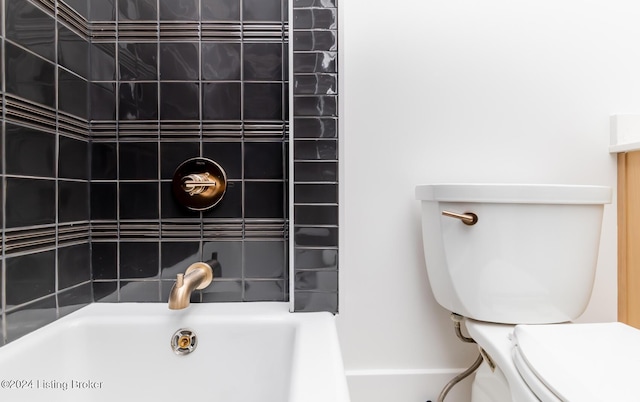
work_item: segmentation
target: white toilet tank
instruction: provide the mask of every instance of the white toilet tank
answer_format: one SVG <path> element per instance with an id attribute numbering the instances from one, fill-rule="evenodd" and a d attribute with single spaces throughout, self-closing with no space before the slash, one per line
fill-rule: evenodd
<path id="1" fill-rule="evenodd" d="M 416 187 L 416 198 L 421 201 L 424 252 L 430 284 L 437 301 L 448 310 L 476 320 L 510 324 L 522 323 L 526 324 L 555 323 L 573 320 L 583 313 L 590 298 L 596 268 L 604 204 L 612 202 L 610 187 L 594 186 L 488 184 L 435 184 Z M 461 220 L 443 215 L 442 211 L 476 214 L 478 221 L 473 225 L 466 225 Z"/>

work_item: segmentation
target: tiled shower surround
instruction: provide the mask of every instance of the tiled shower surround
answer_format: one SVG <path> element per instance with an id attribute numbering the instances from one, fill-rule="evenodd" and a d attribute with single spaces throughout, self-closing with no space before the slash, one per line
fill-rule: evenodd
<path id="1" fill-rule="evenodd" d="M 293 0 L 293 105 L 289 105 L 289 8 L 284 0 L 3 0 L 0 57 L 3 61 L 2 88 L 2 214 L 2 274 L 0 278 L 0 346 L 92 302 L 165 302 L 176 275 L 193 262 L 217 256 L 223 269 L 210 287 L 193 295 L 193 302 L 295 300 L 295 311 L 337 311 L 337 249 L 337 10 L 334 0 Z M 183 160 L 200 156 L 214 159 L 226 170 L 229 186 L 223 201 L 211 211 L 192 212 L 177 204 L 169 189 L 174 170 Z M 293 152 L 293 172 L 289 171 L 289 153 Z M 293 265 L 294 277 L 289 277 L 289 264 Z M 289 128 L 289 110 L 294 129 Z M 288 202 L 292 190 L 294 205 Z"/>

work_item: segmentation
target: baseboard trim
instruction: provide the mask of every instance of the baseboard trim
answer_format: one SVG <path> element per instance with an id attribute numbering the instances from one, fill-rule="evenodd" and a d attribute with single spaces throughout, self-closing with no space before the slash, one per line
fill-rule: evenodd
<path id="1" fill-rule="evenodd" d="M 408 369 L 396 370 L 374 369 L 372 370 L 347 370 L 346 373 L 352 402 L 436 402 L 438 396 L 445 385 L 454 377 L 466 369 Z M 469 402 L 471 393 L 471 383 L 473 376 L 457 384 L 449 393 L 445 402 Z"/>

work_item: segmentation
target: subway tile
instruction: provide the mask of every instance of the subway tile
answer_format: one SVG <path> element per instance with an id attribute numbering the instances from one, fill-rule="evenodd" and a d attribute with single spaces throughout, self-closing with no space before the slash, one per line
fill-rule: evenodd
<path id="1" fill-rule="evenodd" d="M 221 273 L 220 278 L 228 279 L 231 278 L 242 278 L 243 274 L 243 245 L 241 241 L 230 241 L 221 240 L 217 241 L 205 241 L 203 244 L 203 260 L 209 260 L 213 253 L 217 253 L 217 259 L 221 267 Z"/>
<path id="2" fill-rule="evenodd" d="M 86 221 L 90 219 L 89 204 L 89 182 L 76 182 L 58 181 L 58 219 L 60 223 L 82 221 Z"/>
<path id="3" fill-rule="evenodd" d="M 337 73 L 337 52 L 325 51 L 317 51 L 315 52 L 294 52 L 293 68 L 295 73 Z"/>
<path id="4" fill-rule="evenodd" d="M 338 157 L 337 152 L 337 140 L 294 140 L 294 160 L 337 160 Z"/>
<path id="5" fill-rule="evenodd" d="M 294 230 L 294 244 L 299 247 L 338 247 L 338 228 L 316 227 L 296 227 Z"/>
<path id="6" fill-rule="evenodd" d="M 202 260 L 200 250 L 200 241 L 192 241 L 168 242 L 166 241 L 161 243 L 161 278 L 175 279 L 177 274 L 182 273 L 192 264 Z"/>
<path id="7" fill-rule="evenodd" d="M 160 144 L 161 179 L 172 179 L 178 166 L 187 160 L 200 156 L 199 155 L 200 144 L 196 142 L 172 142 L 162 141 Z"/>
<path id="8" fill-rule="evenodd" d="M 94 180 L 117 179 L 117 171 L 118 167 L 117 158 L 117 144 L 114 142 L 91 142 L 91 178 Z"/>
<path id="9" fill-rule="evenodd" d="M 337 96 L 294 96 L 294 108 L 296 116 L 337 116 Z"/>
<path id="10" fill-rule="evenodd" d="M 89 268 L 91 263 L 91 259 L 90 254 L 91 252 L 89 243 L 85 243 L 66 247 L 60 247 L 58 250 L 58 289 L 62 290 L 75 285 L 91 280 L 91 273 Z"/>
<path id="11" fill-rule="evenodd" d="M 201 0 L 201 17 L 203 21 L 240 21 L 240 0 Z"/>
<path id="12" fill-rule="evenodd" d="M 85 40 L 78 35 L 61 24 L 58 24 L 58 63 L 79 75 L 85 78 L 89 78 L 89 42 Z"/>
<path id="13" fill-rule="evenodd" d="M 337 269 L 338 263 L 338 249 L 321 249 L 315 248 L 311 249 L 297 248 L 297 246 L 294 253 L 295 265 L 295 269 L 299 270 L 304 269 L 312 269 L 316 270 L 323 269 L 328 269 L 333 270 Z"/>
<path id="14" fill-rule="evenodd" d="M 281 280 L 246 280 L 244 283 L 244 301 L 285 301 L 285 281 Z"/>
<path id="15" fill-rule="evenodd" d="M 83 119 L 88 119 L 88 82 L 81 78 L 64 70 L 59 68 L 58 71 L 58 104 L 59 110 L 69 113 Z"/>
<path id="16" fill-rule="evenodd" d="M 107 120 L 112 121 L 116 119 L 116 106 L 115 83 L 91 83 L 90 86 L 90 113 L 91 111 L 90 120 Z"/>
<path id="17" fill-rule="evenodd" d="M 120 80 L 126 81 L 149 80 L 156 80 L 158 76 L 157 64 L 158 66 L 157 43 L 134 43 L 120 42 L 118 45 L 119 74 Z"/>
<path id="18" fill-rule="evenodd" d="M 242 199 L 243 192 L 242 187 L 242 182 L 228 181 L 226 191 L 221 201 L 213 208 L 203 212 L 203 218 L 243 218 Z"/>
<path id="19" fill-rule="evenodd" d="M 141 83 L 129 82 L 127 83 L 120 83 L 119 90 L 119 109 L 118 113 L 121 120 L 158 120 L 158 85 L 155 83 Z"/>
<path id="20" fill-rule="evenodd" d="M 113 242 L 92 242 L 91 247 L 91 256 L 92 280 L 117 279 L 118 260 L 117 243 Z"/>
<path id="21" fill-rule="evenodd" d="M 283 80 L 283 54 L 282 43 L 245 43 L 243 46 L 243 62 L 244 80 L 251 81 L 279 81 Z"/>
<path id="22" fill-rule="evenodd" d="M 294 308 L 296 312 L 313 312 L 326 311 L 334 313 L 338 312 L 338 293 L 336 293 L 296 291 L 295 296 Z"/>
<path id="23" fill-rule="evenodd" d="M 6 92 L 19 96 L 40 104 L 54 108 L 55 106 L 55 69 L 54 65 L 5 41 L 5 82 Z"/>
<path id="24" fill-rule="evenodd" d="M 10 342 L 19 338 L 54 321 L 57 317 L 56 300 L 56 296 L 50 296 L 38 301 L 31 303 L 20 308 L 6 313 L 6 325 L 7 341 Z"/>
<path id="25" fill-rule="evenodd" d="M 6 258 L 6 305 L 7 309 L 20 305 L 45 296 L 54 293 L 56 285 L 55 252 L 54 250 L 42 252 Z"/>
<path id="26" fill-rule="evenodd" d="M 245 218 L 284 218 L 285 212 L 285 191 L 283 182 L 245 182 L 245 195 L 244 199 L 245 207 Z"/>
<path id="27" fill-rule="evenodd" d="M 5 26 L 6 38 L 12 40 L 30 50 L 46 58 L 51 61 L 55 61 L 55 22 L 53 18 L 36 6 L 25 0 L 6 1 Z"/>
<path id="28" fill-rule="evenodd" d="M 215 278 L 211 285 L 203 290 L 202 291 L 202 302 L 238 302 L 242 301 L 243 290 L 242 281 L 216 281 Z"/>
<path id="29" fill-rule="evenodd" d="M 337 76 L 334 74 L 296 74 L 294 78 L 294 91 L 296 95 L 333 95 L 337 94 Z"/>
<path id="30" fill-rule="evenodd" d="M 294 14 L 293 25 L 294 29 L 337 29 L 337 10 L 330 8 L 320 8 L 298 9 L 294 8 Z"/>
<path id="31" fill-rule="evenodd" d="M 333 117 L 302 117 L 296 116 L 293 120 L 295 138 L 337 138 L 337 118 Z"/>
<path id="32" fill-rule="evenodd" d="M 138 21 L 154 21 L 158 19 L 157 6 L 157 0 L 118 0 L 118 12 L 120 21 L 127 21 L 131 20 Z"/>
<path id="33" fill-rule="evenodd" d="M 120 219 L 138 220 L 159 219 L 159 214 L 158 183 L 146 182 L 121 182 L 119 185 L 119 193 Z"/>
<path id="34" fill-rule="evenodd" d="M 315 182 L 322 181 L 335 182 L 338 178 L 338 166 L 337 162 L 295 162 L 294 167 L 295 182 Z"/>
<path id="35" fill-rule="evenodd" d="M 286 243 L 283 241 L 255 241 L 245 241 L 245 278 L 252 278 L 284 279 L 286 267 Z"/>
<path id="36" fill-rule="evenodd" d="M 56 138 L 54 134 L 48 133 L 17 125 L 6 123 L 6 130 L 5 144 L 6 148 L 6 174 L 23 175 L 45 177 L 55 177 Z"/>
<path id="37" fill-rule="evenodd" d="M 89 8 L 89 19 L 91 22 L 98 21 L 115 21 L 116 17 L 115 8 L 115 0 L 88 0 Z"/>
<path id="38" fill-rule="evenodd" d="M 338 206 L 324 206 L 302 205 L 298 205 L 294 207 L 294 221 L 296 225 L 330 225 L 337 226 L 338 222 Z"/>
<path id="39" fill-rule="evenodd" d="M 244 21 L 281 21 L 282 0 L 243 0 L 242 4 L 243 6 L 243 12 L 242 16 Z"/>
<path id="40" fill-rule="evenodd" d="M 55 223 L 56 214 L 55 207 L 55 180 L 41 180 L 14 178 L 6 178 L 6 225 L 8 228 Z"/>
<path id="41" fill-rule="evenodd" d="M 88 4 L 88 0 L 65 0 L 65 3 L 81 15 L 86 19 L 90 18 L 89 17 Z"/>
<path id="42" fill-rule="evenodd" d="M 119 178 L 122 180 L 133 180 L 158 179 L 158 144 L 154 142 L 119 142 Z"/>
<path id="43" fill-rule="evenodd" d="M 114 281 L 115 282 L 93 282 L 93 289 L 94 301 L 99 302 L 118 302 L 118 283 Z"/>
<path id="44" fill-rule="evenodd" d="M 91 202 L 90 216 L 92 220 L 113 220 L 117 219 L 117 199 L 118 201 L 117 183 L 110 183 L 94 182 L 90 184 L 90 204 Z"/>
<path id="45" fill-rule="evenodd" d="M 215 43 L 206 42 L 201 43 L 202 51 L 202 79 L 215 81 L 224 80 L 240 80 L 241 76 L 241 43 L 236 43 L 214 42 Z"/>
<path id="46" fill-rule="evenodd" d="M 171 182 L 161 182 L 161 192 L 160 196 L 161 208 L 160 212 L 161 214 L 161 219 L 188 218 L 200 218 L 200 212 L 191 210 L 178 203 L 173 194 Z"/>
<path id="47" fill-rule="evenodd" d="M 120 257 L 119 261 L 120 279 L 147 278 L 157 278 L 159 274 L 159 242 L 120 242 Z"/>
<path id="48" fill-rule="evenodd" d="M 279 83 L 244 83 L 244 118 L 248 120 L 283 120 L 283 85 Z"/>
<path id="49" fill-rule="evenodd" d="M 318 30 L 314 31 L 296 31 L 293 36 L 293 47 L 294 51 L 314 51 L 333 52 L 337 51 L 337 31 L 327 31 Z"/>
<path id="50" fill-rule="evenodd" d="M 160 82 L 160 120 L 199 120 L 200 116 L 199 87 L 199 83 L 181 82 Z"/>
<path id="51" fill-rule="evenodd" d="M 197 21 L 199 12 L 199 0 L 159 0 L 159 14 L 160 20 L 177 21 Z"/>
<path id="52" fill-rule="evenodd" d="M 160 80 L 171 80 L 194 81 L 199 79 L 199 61 L 198 57 L 199 47 L 199 43 L 187 42 L 164 42 L 160 44 Z M 166 0 L 173 2 L 174 0 Z"/>
<path id="53" fill-rule="evenodd" d="M 88 159 L 89 145 L 87 141 L 79 140 L 61 135 L 59 136 L 58 177 L 62 178 L 81 179 L 85 180 L 89 178 L 89 170 Z"/>
<path id="54" fill-rule="evenodd" d="M 338 271 L 330 271 L 322 270 L 320 271 L 297 271 L 295 274 L 295 290 L 331 292 L 338 292 Z"/>
<path id="55" fill-rule="evenodd" d="M 119 290 L 120 296 L 120 302 L 160 302 L 160 281 L 121 281 Z"/>
<path id="56" fill-rule="evenodd" d="M 244 175 L 245 179 L 284 179 L 284 165 L 283 146 L 281 142 L 245 142 L 244 147 Z"/>
<path id="57" fill-rule="evenodd" d="M 242 165 L 243 155 L 241 142 L 203 142 L 203 156 L 213 160 L 219 164 L 224 170 L 228 179 L 242 179 Z"/>
<path id="58" fill-rule="evenodd" d="M 202 97 L 203 107 L 203 120 L 241 120 L 241 84 L 233 82 L 231 83 L 226 82 L 224 83 L 205 83 L 202 85 L 203 89 Z"/>
<path id="59" fill-rule="evenodd" d="M 338 204 L 338 184 L 300 184 L 296 183 L 294 187 L 294 203 L 327 203 Z"/>
<path id="60" fill-rule="evenodd" d="M 293 0 L 293 8 L 308 7 L 330 7 L 337 8 L 337 0 Z"/>
<path id="61" fill-rule="evenodd" d="M 91 283 L 86 283 L 79 286 L 74 287 L 61 292 L 57 295 L 59 310 L 59 318 L 69 314 L 91 303 L 92 301 L 92 287 Z"/>
<path id="62" fill-rule="evenodd" d="M 92 43 L 90 47 L 90 78 L 94 81 L 113 81 L 116 77 L 116 66 L 115 61 L 116 43 Z"/>

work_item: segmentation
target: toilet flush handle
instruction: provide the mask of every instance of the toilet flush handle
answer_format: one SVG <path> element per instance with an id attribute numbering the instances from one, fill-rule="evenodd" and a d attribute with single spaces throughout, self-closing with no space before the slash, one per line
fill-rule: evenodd
<path id="1" fill-rule="evenodd" d="M 468 226 L 474 225 L 477 223 L 478 219 L 477 215 L 471 212 L 466 212 L 462 214 L 443 210 L 441 215 L 454 218 L 459 219 L 466 225 L 470 225 Z"/>

